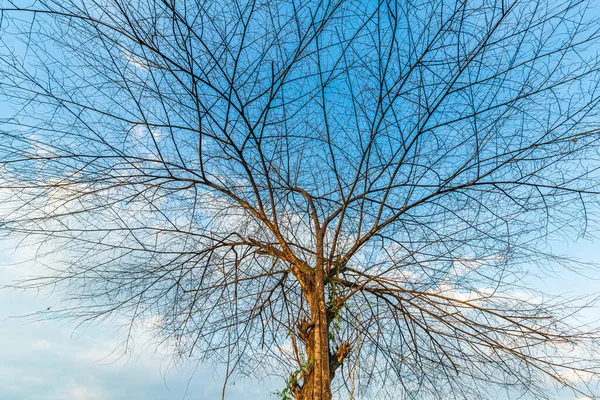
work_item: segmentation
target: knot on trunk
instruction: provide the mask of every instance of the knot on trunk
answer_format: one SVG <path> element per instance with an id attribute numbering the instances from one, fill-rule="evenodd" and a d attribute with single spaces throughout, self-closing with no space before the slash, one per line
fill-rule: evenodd
<path id="1" fill-rule="evenodd" d="M 340 345 L 336 351 L 335 356 L 337 362 L 341 364 L 344 359 L 348 354 L 350 351 L 350 346 L 349 342 L 345 341 Z"/>
<path id="2" fill-rule="evenodd" d="M 350 343 L 346 341 L 342 342 L 335 352 L 336 353 L 330 354 L 330 372 L 332 379 L 335 372 L 343 362 L 351 350 Z"/>
<path id="3" fill-rule="evenodd" d="M 314 328 L 315 324 L 314 322 L 310 322 L 305 318 L 303 317 L 298 325 L 297 324 L 298 330 L 298 337 L 306 344 L 308 344 L 309 340 L 310 331 Z"/>

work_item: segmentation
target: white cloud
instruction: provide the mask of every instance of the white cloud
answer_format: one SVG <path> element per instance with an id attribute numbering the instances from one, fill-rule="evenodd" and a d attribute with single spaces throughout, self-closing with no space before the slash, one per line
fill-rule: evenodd
<path id="1" fill-rule="evenodd" d="M 567 381 L 571 384 L 575 384 L 583 382 L 587 382 L 595 378 L 595 376 L 592 372 L 572 370 L 565 370 L 558 373 L 559 376 Z M 587 400 L 587 398 L 582 398 L 581 400 Z"/>
<path id="2" fill-rule="evenodd" d="M 452 275 L 459 277 L 465 276 L 471 272 L 476 270 L 481 267 L 487 265 L 502 261 L 506 259 L 506 257 L 499 255 L 494 255 L 485 257 L 479 259 L 466 257 L 455 260 L 452 264 Z"/>
<path id="3" fill-rule="evenodd" d="M 84 384 L 73 379 L 65 387 L 57 387 L 52 393 L 48 394 L 48 399 L 55 400 L 106 400 L 111 397 L 96 383 L 92 381 Z"/>
<path id="4" fill-rule="evenodd" d="M 111 340 L 96 341 L 93 346 L 84 348 L 80 351 L 76 353 L 76 359 L 92 363 L 96 363 L 102 365 L 113 364 L 123 360 L 125 364 L 130 357 L 125 355 L 124 343 Z"/>
<path id="5" fill-rule="evenodd" d="M 76 385 L 74 385 L 71 389 L 72 398 L 75 400 L 88 400 L 99 399 L 101 398 L 98 394 L 94 393 L 88 388 L 84 386 Z"/>
<path id="6" fill-rule="evenodd" d="M 132 66 L 136 69 L 142 71 L 149 71 L 149 68 L 147 62 L 141 57 L 135 54 L 131 53 L 124 53 L 123 58 L 127 64 L 128 65 Z"/>
<path id="7" fill-rule="evenodd" d="M 43 339 L 39 339 L 32 343 L 31 348 L 37 350 L 45 351 L 50 349 L 52 348 L 52 344 L 48 341 Z"/>
<path id="8" fill-rule="evenodd" d="M 139 140 L 146 136 L 150 133 L 155 140 L 158 141 L 162 138 L 162 132 L 160 129 L 140 124 L 135 124 L 131 131 L 134 138 Z"/>

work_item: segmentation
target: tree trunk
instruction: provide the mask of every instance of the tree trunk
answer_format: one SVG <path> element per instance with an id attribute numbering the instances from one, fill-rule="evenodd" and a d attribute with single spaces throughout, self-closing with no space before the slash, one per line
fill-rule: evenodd
<path id="1" fill-rule="evenodd" d="M 326 267 L 323 257 L 323 249 L 322 234 L 317 233 L 317 256 L 313 275 L 309 277 L 305 275 L 299 278 L 309 307 L 310 321 L 303 319 L 298 326 L 298 336 L 305 344 L 307 360 L 295 377 L 292 392 L 296 400 L 332 400 L 331 383 L 335 372 L 348 353 L 350 348 L 347 342 L 342 343 L 337 350 L 331 353 L 329 335 L 330 323 L 333 316 L 332 311 L 328 309 L 327 304 L 325 282 L 325 273 Z"/>
<path id="2" fill-rule="evenodd" d="M 323 274 L 321 270 L 321 273 L 316 273 L 313 293 L 307 293 L 311 317 L 311 322 L 303 321 L 299 324 L 300 337 L 305 343 L 308 360 L 302 373 L 303 381 L 303 385 L 299 387 L 295 395 L 298 400 L 331 400 L 331 384 L 332 376 L 330 368 L 330 357 L 328 323 Z"/>

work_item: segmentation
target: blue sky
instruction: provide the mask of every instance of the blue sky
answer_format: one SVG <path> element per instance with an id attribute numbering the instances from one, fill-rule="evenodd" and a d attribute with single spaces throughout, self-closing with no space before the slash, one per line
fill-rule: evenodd
<path id="1" fill-rule="evenodd" d="M 23 260 L 29 259 L 33 250 L 25 247 L 15 251 L 16 243 L 0 240 L 0 400 L 133 400 L 142 399 L 163 400 L 194 399 L 221 399 L 224 371 L 212 365 L 198 365 L 190 363 L 177 369 L 170 367 L 169 358 L 148 345 L 149 333 L 139 335 L 132 353 L 119 358 L 121 339 L 118 320 L 106 321 L 84 329 L 69 321 L 34 320 L 21 317 L 55 306 L 59 301 L 59 297 L 48 292 L 39 293 L 3 290 L 2 286 L 13 283 L 17 279 L 37 273 L 36 266 Z M 274 399 L 270 392 L 281 388 L 283 382 L 275 381 L 267 385 L 257 382 L 238 380 L 227 388 L 226 396 L 227 400 Z M 6 118 L 13 112 L 8 105 L 0 102 L 0 118 Z"/>
<path id="2" fill-rule="evenodd" d="M 40 311 L 57 304 L 58 298 L 48 293 L 40 293 L 0 290 L 0 396 L 0 400 L 117 400 L 154 399 L 158 400 L 195 399 L 220 399 L 221 395 L 223 374 L 221 370 L 211 365 L 196 365 L 192 363 L 176 369 L 170 367 L 168 355 L 155 350 L 148 342 L 149 332 L 138 334 L 132 353 L 119 358 L 121 341 L 119 320 L 105 321 L 83 330 L 68 321 L 36 320 L 14 317 Z M 17 278 L 36 272 L 36 265 L 18 263 L 27 257 L 27 247 L 14 252 L 7 250 L 15 244 L 5 242 L 0 252 L 0 285 L 5 285 Z M 538 281 L 536 285 L 548 292 L 573 294 L 592 293 L 597 286 L 599 281 L 567 273 L 559 276 Z M 227 390 L 226 398 L 230 400 L 262 399 L 275 399 L 269 392 L 280 388 L 281 383 L 276 380 L 265 382 L 234 380 Z M 587 240 L 577 243 L 554 243 L 554 251 L 568 254 L 590 261 L 597 261 L 598 245 Z M 590 322 L 600 315 L 597 308 L 585 313 Z M 576 399 L 571 395 L 565 394 L 564 399 Z"/>
<path id="3" fill-rule="evenodd" d="M 211 365 L 197 365 L 191 363 L 178 369 L 170 368 L 168 354 L 154 350 L 147 342 L 151 335 L 147 333 L 139 333 L 132 353 L 119 358 L 120 352 L 119 344 L 124 340 L 119 334 L 119 319 L 104 321 L 85 330 L 68 321 L 35 320 L 15 317 L 29 314 L 55 307 L 59 299 L 50 293 L 40 293 L 0 290 L 0 400 L 40 399 L 55 400 L 185 399 L 221 399 L 223 370 Z M 31 249 L 24 248 L 15 252 L 8 251 L 15 243 L 0 243 L 0 287 L 26 274 L 36 273 L 36 266 L 21 261 L 27 259 Z M 535 287 L 551 293 L 563 293 L 574 295 L 593 292 L 599 281 L 576 275 L 563 273 L 556 277 L 533 281 Z M 260 382 L 244 381 L 232 381 L 225 397 L 230 400 L 253 399 L 275 399 L 268 391 L 281 389 L 283 383 L 279 381 Z M 589 261 L 598 261 L 597 256 L 600 243 L 595 244 L 588 241 L 574 244 L 557 243 L 553 245 L 554 251 Z M 597 308 L 585 314 L 590 322 L 600 315 Z M 575 396 L 571 395 L 563 398 L 573 400 Z M 0 103 L 0 117 L 3 107 Z"/>
<path id="4" fill-rule="evenodd" d="M 119 358 L 122 340 L 118 320 L 105 321 L 84 329 L 69 321 L 36 320 L 19 317 L 55 306 L 58 299 L 49 293 L 40 293 L 0 290 L 0 400 L 119 400 L 154 399 L 158 400 L 195 399 L 221 399 L 223 372 L 211 365 L 196 365 L 192 363 L 176 369 L 169 366 L 169 358 L 148 343 L 149 333 L 138 333 L 132 353 Z M 35 272 L 36 266 L 29 264 L 16 264 L 27 256 L 27 247 L 13 253 L 7 249 L 14 244 L 5 242 L 0 251 L 0 286 L 5 285 L 17 278 Z M 278 389 L 276 381 L 268 388 L 262 383 L 238 380 L 227 389 L 226 398 L 231 400 L 252 399 L 274 399 L 268 391 Z"/>

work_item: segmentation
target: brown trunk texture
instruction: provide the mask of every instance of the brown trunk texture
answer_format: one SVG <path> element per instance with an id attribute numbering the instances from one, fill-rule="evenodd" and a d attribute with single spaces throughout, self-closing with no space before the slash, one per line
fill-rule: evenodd
<path id="1" fill-rule="evenodd" d="M 321 284 L 316 283 L 314 293 L 310 294 L 311 301 L 309 305 L 311 313 L 311 321 L 302 321 L 299 326 L 300 336 L 305 343 L 308 360 L 307 367 L 303 373 L 303 385 L 296 391 L 296 398 L 299 400 L 331 400 L 331 380 L 329 342 L 327 312 L 324 290 L 322 280 L 317 278 L 316 281 L 321 281 Z"/>

